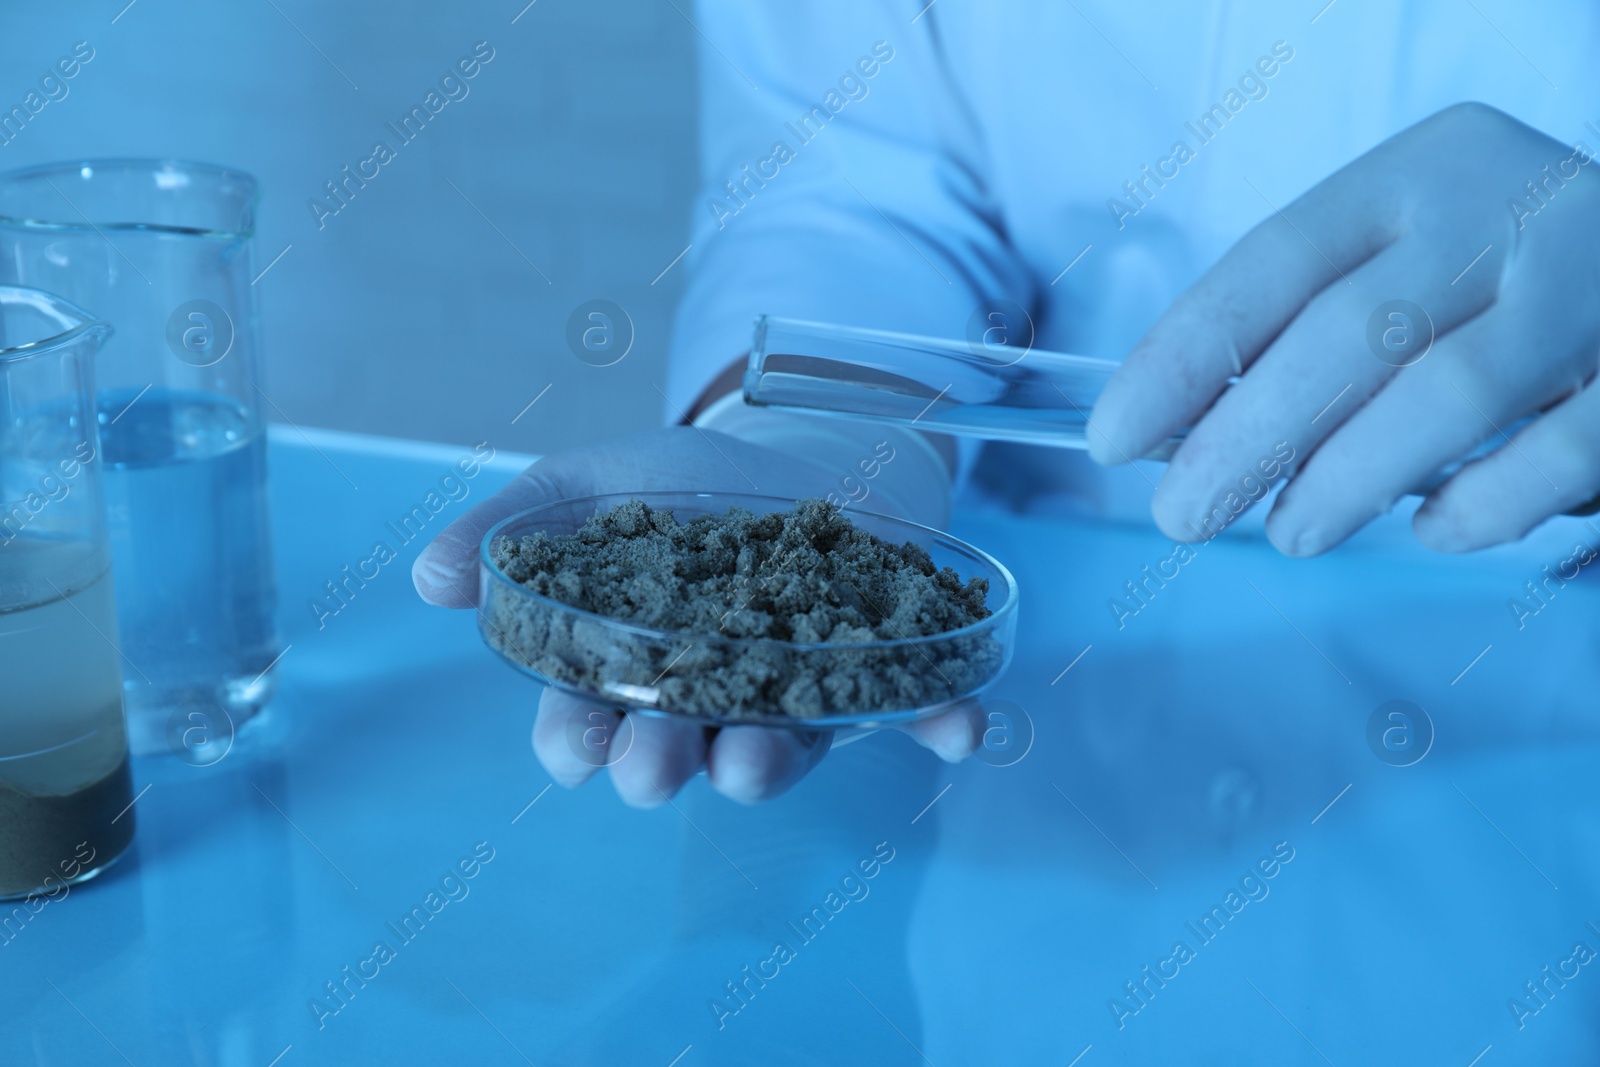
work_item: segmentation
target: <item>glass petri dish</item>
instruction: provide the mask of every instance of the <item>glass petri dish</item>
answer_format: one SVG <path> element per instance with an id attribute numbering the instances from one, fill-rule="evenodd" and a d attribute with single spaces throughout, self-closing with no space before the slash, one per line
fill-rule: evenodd
<path id="1" fill-rule="evenodd" d="M 679 522 L 740 508 L 759 515 L 794 508 L 794 499 L 753 494 L 696 492 L 642 492 L 599 495 L 558 501 L 508 517 L 487 531 L 480 548 L 479 631 L 486 644 L 520 672 L 577 696 L 643 713 L 691 718 L 709 725 L 761 725 L 809 730 L 900 722 L 928 716 L 984 690 L 1004 673 L 1014 649 L 1018 588 L 1010 572 L 990 555 L 947 534 L 913 522 L 851 510 L 847 516 L 859 528 L 894 544 L 913 542 L 927 551 L 936 568 L 952 567 L 964 582 L 974 577 L 987 580 L 989 616 L 964 628 L 934 635 L 862 642 L 806 643 L 657 629 L 584 611 L 532 591 L 506 575 L 493 561 L 492 548 L 501 539 L 543 533 L 552 537 L 576 532 L 591 516 L 632 500 L 673 513 Z"/>

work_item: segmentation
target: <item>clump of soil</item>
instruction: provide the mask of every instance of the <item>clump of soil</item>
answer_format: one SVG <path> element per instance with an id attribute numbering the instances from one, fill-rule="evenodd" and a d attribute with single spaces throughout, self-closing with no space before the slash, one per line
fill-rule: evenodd
<path id="1" fill-rule="evenodd" d="M 679 522 L 672 512 L 634 500 L 592 517 L 573 535 L 501 538 L 491 546 L 491 559 L 509 579 L 552 600 L 607 618 L 684 635 L 671 643 L 621 639 L 609 628 L 492 586 L 484 630 L 493 645 L 552 680 L 602 694 L 724 720 L 785 714 L 799 718 L 919 708 L 948 701 L 975 689 L 998 673 L 1004 655 L 987 633 L 878 649 L 848 646 L 950 633 L 989 617 L 986 579 L 962 580 L 951 568 L 936 568 L 927 552 L 915 543 L 891 544 L 854 525 L 833 504 L 814 499 L 799 502 L 792 511 L 760 515 L 741 509 Z M 719 638 L 760 639 L 768 644 L 730 646 Z M 800 651 L 775 642 L 842 647 Z"/>

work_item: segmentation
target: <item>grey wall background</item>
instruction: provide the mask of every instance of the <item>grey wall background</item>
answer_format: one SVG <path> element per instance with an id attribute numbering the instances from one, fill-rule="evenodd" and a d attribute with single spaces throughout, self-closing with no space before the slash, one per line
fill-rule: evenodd
<path id="1" fill-rule="evenodd" d="M 296 424 L 450 442 L 491 439 L 497 447 L 542 452 L 658 423 L 664 349 L 683 264 L 650 283 L 686 246 L 695 157 L 693 30 L 669 0 L 452 0 L 448 3 L 303 0 L 99 0 L 6 6 L 0 14 L 0 108 L 9 111 L 77 41 L 89 41 L 96 57 L 0 151 L 0 169 L 80 157 L 161 156 L 229 164 L 253 172 L 264 185 L 255 254 L 257 272 L 289 248 L 260 281 L 266 394 Z M 412 106 L 482 39 L 496 56 L 376 177 L 319 230 L 307 203 L 347 163 L 353 168 Z M 593 298 L 609 299 L 629 312 L 637 338 L 625 360 L 608 367 L 588 366 L 568 349 L 565 324 L 576 307 Z M 539 403 L 511 422 L 548 385 Z"/>

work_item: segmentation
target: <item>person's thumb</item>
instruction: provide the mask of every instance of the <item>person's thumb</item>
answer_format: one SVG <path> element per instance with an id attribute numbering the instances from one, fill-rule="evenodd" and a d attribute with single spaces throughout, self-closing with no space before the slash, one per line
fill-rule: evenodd
<path id="1" fill-rule="evenodd" d="M 711 490 L 735 481 L 735 470 L 723 468 L 733 462 L 708 434 L 684 426 L 646 431 L 600 444 L 588 445 L 547 456 L 525 469 L 504 489 L 472 509 L 442 531 L 419 555 L 412 567 L 413 582 L 420 596 L 433 605 L 456 608 L 474 607 L 477 603 L 479 550 L 484 535 L 493 525 L 513 514 L 560 500 L 618 491 L 646 491 L 663 486 L 680 487 L 687 484 Z"/>
<path id="2" fill-rule="evenodd" d="M 419 596 L 428 603 L 447 608 L 469 608 L 477 605 L 479 549 L 484 535 L 495 524 L 512 514 L 564 498 L 584 495 L 589 491 L 581 474 L 565 456 L 538 461 L 519 474 L 510 484 L 454 521 L 424 548 L 412 565 L 412 579 Z"/>

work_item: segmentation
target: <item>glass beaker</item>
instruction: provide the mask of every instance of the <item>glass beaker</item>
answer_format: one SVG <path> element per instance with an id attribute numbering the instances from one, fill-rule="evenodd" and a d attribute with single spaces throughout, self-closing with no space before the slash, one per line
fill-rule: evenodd
<path id="1" fill-rule="evenodd" d="M 257 363 L 255 290 L 249 262 L 258 187 L 249 175 L 219 167 L 168 161 L 112 160 L 37 167 L 0 176 L 0 279 L 45 289 L 94 310 L 117 331 L 99 358 L 97 406 L 123 649 L 142 671 L 125 675 L 128 726 L 134 753 L 180 752 L 172 733 L 201 724 L 209 733 L 228 735 L 266 702 L 275 686 L 269 669 L 279 652 L 274 628 L 275 588 L 266 497 L 266 448 Z"/>
<path id="2" fill-rule="evenodd" d="M 30 895 L 91 876 L 123 852 L 133 836 L 134 820 L 109 546 L 104 518 L 94 388 L 94 357 L 112 328 L 56 297 L 36 290 L 0 285 L 0 680 L 0 898 Z"/>

